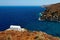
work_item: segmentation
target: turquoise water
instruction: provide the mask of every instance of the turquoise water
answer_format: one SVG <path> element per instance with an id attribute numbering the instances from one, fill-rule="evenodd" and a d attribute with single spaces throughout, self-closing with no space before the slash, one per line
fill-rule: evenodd
<path id="1" fill-rule="evenodd" d="M 36 22 L 32 22 L 26 26 L 27 29 L 32 31 L 36 30 L 34 31 L 38 30 L 36 31 L 41 31 L 45 32 L 54 36 L 60 36 L 60 23 L 58 22 L 53 22 L 41 21 L 43 22 L 39 21 L 34 21 Z"/>

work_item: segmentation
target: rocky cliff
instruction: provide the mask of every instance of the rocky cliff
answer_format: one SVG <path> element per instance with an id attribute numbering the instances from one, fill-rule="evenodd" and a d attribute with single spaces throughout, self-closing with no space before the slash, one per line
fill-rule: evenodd
<path id="1" fill-rule="evenodd" d="M 47 9 L 43 12 L 41 17 L 39 18 L 43 21 L 60 21 L 60 3 L 56 3 L 58 4 L 54 4 L 47 6 L 44 7 Z"/>
<path id="2" fill-rule="evenodd" d="M 5 31 L 1 31 L 0 34 L 0 40 L 60 40 L 60 38 L 52 36 L 40 31 L 41 32 L 36 31 L 32 32 L 25 30 L 27 31 L 23 31 L 13 30 L 7 30 Z"/>

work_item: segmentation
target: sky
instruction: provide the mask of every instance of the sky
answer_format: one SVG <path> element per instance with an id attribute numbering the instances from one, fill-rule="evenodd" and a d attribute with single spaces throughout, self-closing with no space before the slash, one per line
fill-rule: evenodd
<path id="1" fill-rule="evenodd" d="M 0 0 L 0 6 L 34 6 L 47 5 L 56 3 L 60 3 L 60 0 Z"/>

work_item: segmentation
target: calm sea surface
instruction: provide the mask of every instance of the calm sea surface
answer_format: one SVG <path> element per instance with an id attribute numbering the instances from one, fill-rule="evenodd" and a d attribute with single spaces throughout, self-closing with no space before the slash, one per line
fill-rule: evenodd
<path id="1" fill-rule="evenodd" d="M 39 6 L 0 6 L 0 31 L 2 31 L 9 28 L 10 25 L 20 25 L 22 27 L 32 31 L 36 30 L 37 31 L 41 31 L 45 32 L 49 34 L 51 34 L 55 36 L 60 36 L 60 23 L 58 22 L 48 22 L 44 21 L 44 22 L 38 20 L 39 16 L 39 12 L 40 14 L 42 12 L 46 9 Z"/>

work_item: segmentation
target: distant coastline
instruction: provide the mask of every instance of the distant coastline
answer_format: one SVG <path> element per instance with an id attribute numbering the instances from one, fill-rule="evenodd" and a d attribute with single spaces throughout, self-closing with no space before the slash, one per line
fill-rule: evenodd
<path id="1" fill-rule="evenodd" d="M 46 6 L 45 5 L 46 10 L 42 13 L 41 20 L 42 20 L 45 21 L 43 20 L 48 21 L 55 21 L 59 22 L 60 20 L 60 3 L 56 3 L 58 4 L 54 4 Z"/>

